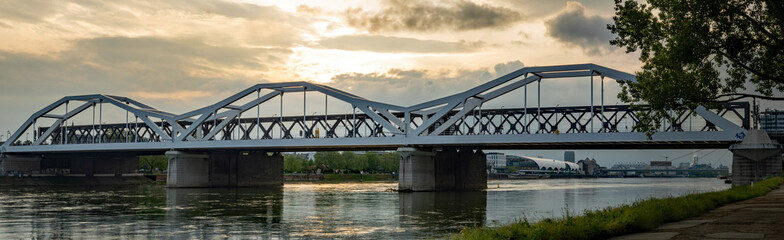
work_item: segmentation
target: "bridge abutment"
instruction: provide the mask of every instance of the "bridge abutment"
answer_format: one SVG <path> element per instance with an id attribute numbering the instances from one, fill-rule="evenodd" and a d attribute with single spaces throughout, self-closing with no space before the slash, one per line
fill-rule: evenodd
<path id="1" fill-rule="evenodd" d="M 487 175 L 485 167 L 485 154 L 479 150 L 475 152 L 470 149 L 462 149 L 458 151 L 448 148 L 441 151 L 437 151 L 429 149 L 405 148 L 399 148 L 397 152 L 401 152 L 399 185 L 398 189 L 401 191 L 434 191 L 457 190 L 481 190 L 486 188 L 487 184 Z"/>
<path id="2" fill-rule="evenodd" d="M 33 155 L 8 155 L 1 160 L 0 167 L 0 171 L 5 174 L 28 174 L 32 176 L 84 176 L 88 177 L 99 176 L 125 176 L 138 174 L 139 161 L 137 156 L 126 154 L 92 154 L 55 154 Z"/>
<path id="3" fill-rule="evenodd" d="M 226 151 L 192 152 L 178 151 L 169 151 L 165 153 L 169 160 L 169 167 L 167 179 L 167 187 L 250 187 L 273 186 L 283 186 L 283 156 L 278 153 L 270 155 L 263 151 L 244 151 L 228 150 Z"/>
<path id="4" fill-rule="evenodd" d="M 729 150 L 733 152 L 732 180 L 733 186 L 749 185 L 753 182 L 759 181 L 772 176 L 782 176 L 782 163 L 781 159 L 782 151 L 782 146 L 771 141 L 767 134 L 764 130 L 749 130 L 748 134 L 741 143 L 732 145 Z"/>
<path id="5" fill-rule="evenodd" d="M 36 173 L 40 171 L 41 167 L 41 155 L 3 155 L 0 159 L 0 173 L 7 174 L 27 174 Z"/>

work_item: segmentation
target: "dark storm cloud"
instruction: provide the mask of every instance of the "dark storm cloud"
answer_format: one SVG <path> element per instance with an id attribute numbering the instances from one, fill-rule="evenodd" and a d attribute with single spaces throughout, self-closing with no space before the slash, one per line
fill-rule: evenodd
<path id="1" fill-rule="evenodd" d="M 467 52 L 478 50 L 484 46 L 485 42 L 479 41 L 471 42 L 465 41 L 453 42 L 449 42 L 433 40 L 423 40 L 411 38 L 405 38 L 388 36 L 366 35 L 348 35 L 325 39 L 320 41 L 320 45 L 330 48 L 353 51 L 366 51 L 395 53 L 404 52 L 427 53 L 444 53 Z"/>
<path id="2" fill-rule="evenodd" d="M 386 7 L 380 11 L 376 12 L 367 11 L 362 8 L 350 8 L 344 12 L 346 18 L 349 25 L 356 28 L 365 29 L 372 32 L 379 32 L 386 31 L 391 32 L 402 31 L 429 32 L 433 31 L 450 30 L 462 31 L 489 28 L 505 28 L 523 19 L 521 14 L 508 8 L 493 6 L 486 4 L 481 5 L 468 1 L 444 2 L 440 5 L 425 1 L 389 0 L 385 2 Z"/>
<path id="3" fill-rule="evenodd" d="M 609 43 L 613 37 L 609 30 L 606 29 L 607 24 L 611 22 L 611 19 L 602 17 L 597 15 L 586 15 L 584 6 L 577 2 L 568 2 L 566 8 L 559 13 L 555 17 L 545 21 L 548 35 L 560 41 L 569 45 L 580 46 L 587 54 L 595 55 L 605 53 L 614 49 Z"/>

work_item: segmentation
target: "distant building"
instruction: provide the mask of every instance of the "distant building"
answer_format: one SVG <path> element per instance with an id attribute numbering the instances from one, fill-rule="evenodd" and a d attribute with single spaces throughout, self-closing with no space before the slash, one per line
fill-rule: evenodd
<path id="1" fill-rule="evenodd" d="M 650 161 L 650 165 L 649 169 L 658 170 L 664 170 L 675 169 L 672 165 L 672 161 Z M 664 171 L 660 172 L 653 172 L 654 175 L 676 175 L 676 172 L 668 171 Z"/>
<path id="2" fill-rule="evenodd" d="M 771 110 L 769 109 L 760 113 L 760 127 L 768 133 L 784 133 L 784 111 L 780 110 Z"/>
<path id="3" fill-rule="evenodd" d="M 507 161 L 507 166 L 513 167 L 517 169 L 524 170 L 538 170 L 539 168 L 537 163 L 536 165 L 536 162 L 526 158 L 514 155 L 506 155 Z"/>
<path id="4" fill-rule="evenodd" d="M 543 158 L 522 156 L 507 155 L 508 166 L 516 167 L 522 170 L 541 170 L 566 171 L 578 171 L 581 169 L 577 164 L 559 160 Z"/>
<path id="5" fill-rule="evenodd" d="M 579 160 L 577 163 L 584 175 L 596 176 L 601 174 L 601 168 L 597 163 L 595 159 L 586 158 L 585 160 Z"/>
<path id="6" fill-rule="evenodd" d="M 498 170 L 505 169 L 507 165 L 507 161 L 505 153 L 491 152 L 490 153 L 486 153 L 487 168 L 491 171 L 489 172 L 495 172 Z"/>
<path id="7" fill-rule="evenodd" d="M 614 164 L 610 169 L 626 170 L 627 169 L 646 169 L 651 165 L 641 162 L 637 162 L 635 163 L 624 163 Z"/>
<path id="8" fill-rule="evenodd" d="M 653 167 L 670 167 L 672 166 L 672 162 L 670 161 L 650 161 L 650 166 Z"/>
<path id="9" fill-rule="evenodd" d="M 687 162 L 681 162 L 678 167 L 678 169 L 688 169 L 691 165 L 691 163 Z"/>
<path id="10" fill-rule="evenodd" d="M 573 151 L 565 151 L 564 154 L 564 161 L 568 162 L 575 163 L 575 152 Z"/>

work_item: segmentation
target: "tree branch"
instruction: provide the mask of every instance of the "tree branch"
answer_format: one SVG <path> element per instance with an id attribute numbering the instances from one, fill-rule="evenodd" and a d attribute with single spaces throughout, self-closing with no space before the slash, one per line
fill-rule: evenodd
<path id="1" fill-rule="evenodd" d="M 740 9 L 733 9 L 738 15 L 746 19 L 755 27 L 761 32 L 766 35 L 774 41 L 775 41 L 781 44 L 783 41 L 780 36 L 778 37 L 773 34 L 766 29 L 763 25 Z M 732 6 L 728 4 L 727 6 L 732 10 Z"/>
<path id="2" fill-rule="evenodd" d="M 784 84 L 784 78 L 772 76 L 761 72 L 746 65 L 737 60 L 736 59 L 731 57 L 726 53 L 720 50 L 720 48 L 715 48 L 717 47 L 710 46 L 710 48 L 714 49 L 718 54 L 723 56 L 725 57 L 732 62 L 738 65 L 752 73 L 764 79 L 766 79 L 782 84 Z"/>
<path id="3" fill-rule="evenodd" d="M 732 101 L 744 98 L 755 98 L 767 100 L 781 101 L 784 100 L 784 97 L 776 97 L 760 95 L 741 93 L 732 93 L 728 94 L 722 94 L 715 97 L 717 98 L 735 96 L 737 97 L 727 101 Z"/>

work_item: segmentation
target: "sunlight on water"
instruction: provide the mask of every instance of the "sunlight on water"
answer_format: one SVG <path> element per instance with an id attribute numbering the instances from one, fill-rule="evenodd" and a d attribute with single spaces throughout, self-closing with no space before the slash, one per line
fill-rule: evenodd
<path id="1" fill-rule="evenodd" d="M 386 191 L 397 187 L 397 183 L 345 183 L 339 184 L 293 183 L 277 189 L 232 188 L 216 189 L 168 189 L 158 186 L 80 188 L 46 187 L 0 188 L 0 239 L 33 238 L 201 238 L 259 238 L 263 239 L 292 238 L 430 238 L 444 236 L 470 226 L 495 226 L 522 218 L 533 220 L 560 216 L 566 212 L 580 213 L 587 209 L 595 209 L 627 203 L 651 197 L 677 196 L 690 193 L 721 190 L 730 187 L 715 179 L 548 179 L 544 180 L 492 180 L 488 182 L 488 190 L 480 192 L 447 192 L 401 193 Z"/>

